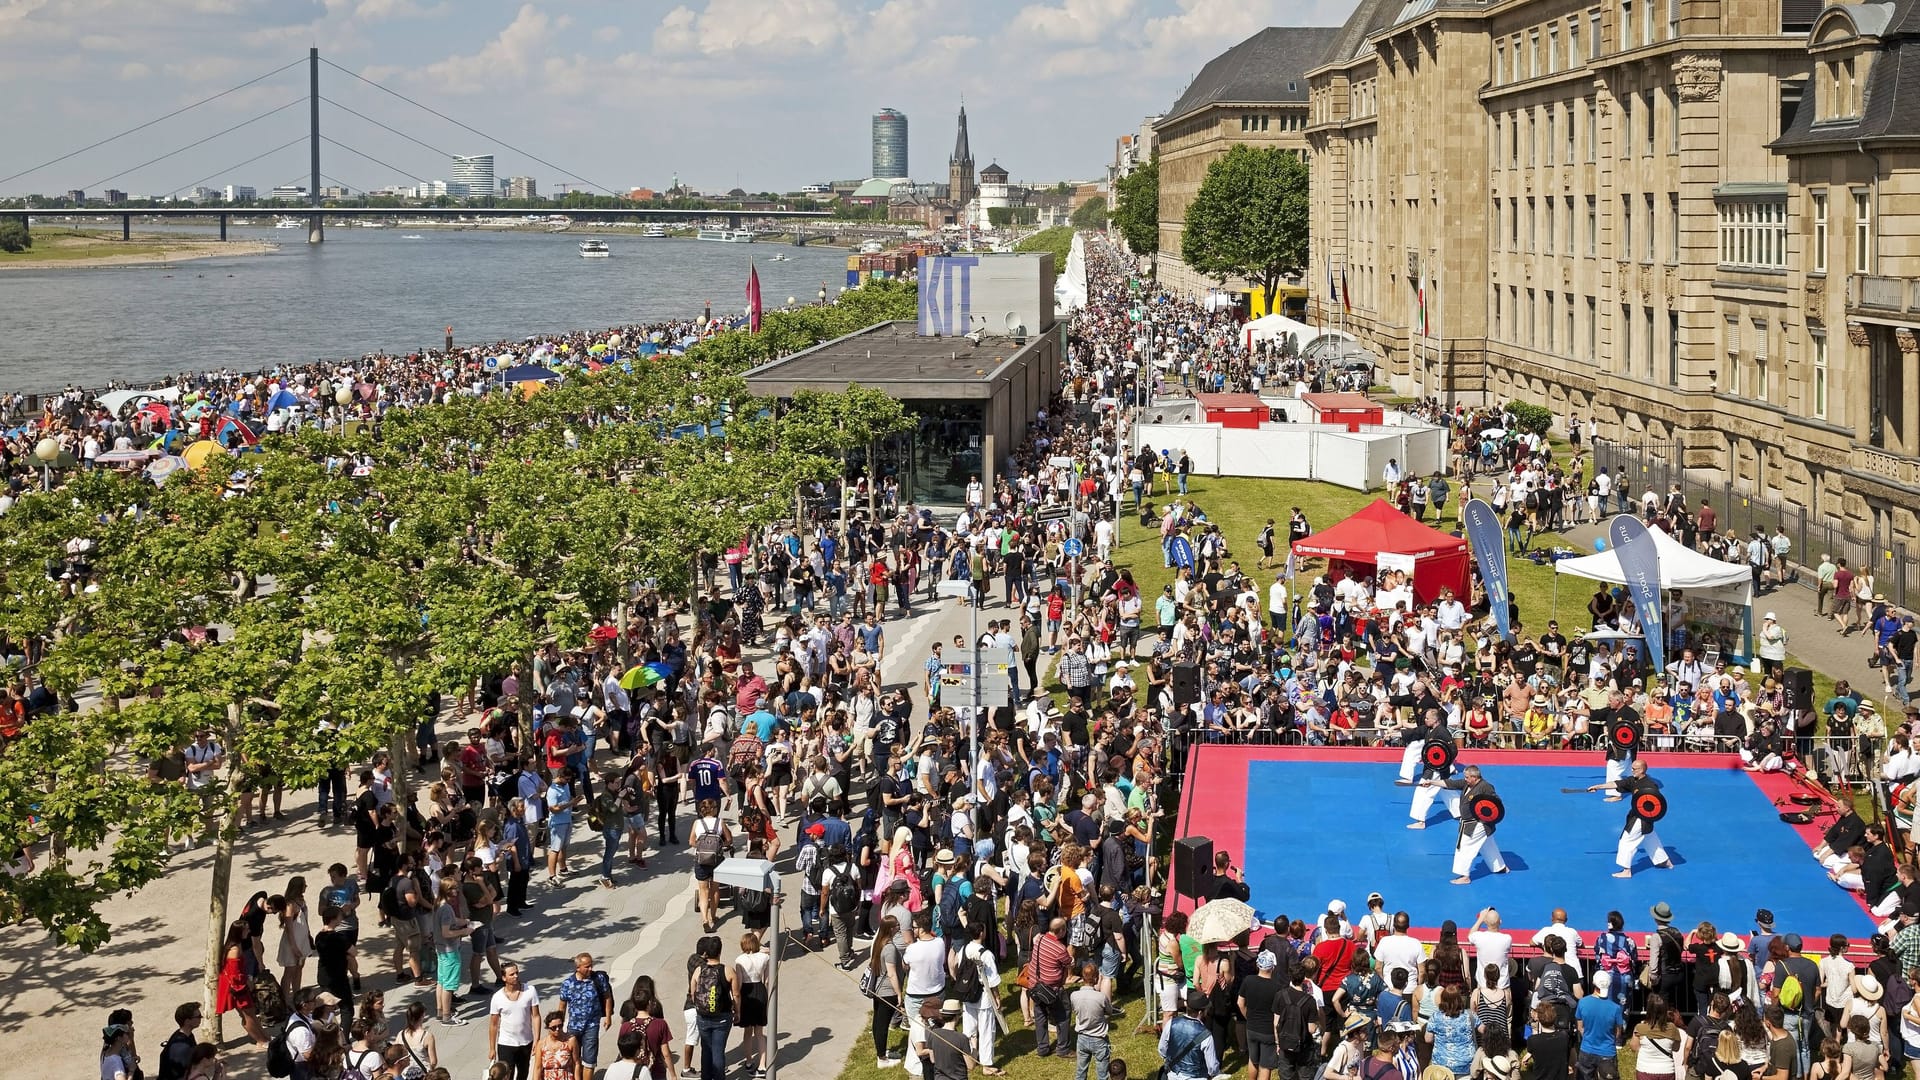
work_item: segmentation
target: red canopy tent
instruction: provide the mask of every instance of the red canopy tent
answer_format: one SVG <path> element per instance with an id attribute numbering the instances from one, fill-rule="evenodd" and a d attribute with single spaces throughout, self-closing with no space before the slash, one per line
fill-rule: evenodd
<path id="1" fill-rule="evenodd" d="M 1451 588 L 1463 602 L 1469 598 L 1470 549 L 1466 540 L 1417 522 L 1379 498 L 1347 519 L 1292 544 L 1295 555 L 1324 557 L 1332 561 L 1376 566 L 1382 552 L 1414 559 L 1413 587 L 1416 599 L 1423 603 L 1436 600 L 1442 588 Z"/>

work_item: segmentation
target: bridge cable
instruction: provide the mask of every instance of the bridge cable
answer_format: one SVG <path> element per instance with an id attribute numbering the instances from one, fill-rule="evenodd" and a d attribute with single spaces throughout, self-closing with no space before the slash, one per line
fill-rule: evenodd
<path id="1" fill-rule="evenodd" d="M 449 158 L 457 156 L 398 130 L 329 98 L 322 96 L 322 101 L 340 110 L 400 137 L 438 155 Z"/>
<path id="2" fill-rule="evenodd" d="M 219 170 L 214 173 L 168 192 L 169 195 L 195 188 L 209 180 L 232 172 L 247 165 L 294 146 L 308 141 L 309 136 L 303 134 L 288 142 L 243 161 Z"/>
<path id="3" fill-rule="evenodd" d="M 356 155 L 376 164 L 422 183 L 432 182 L 381 160 L 322 134 L 321 139 L 325 142 Z"/>
<path id="4" fill-rule="evenodd" d="M 178 109 L 152 120 L 76 150 L 8 176 L 0 177 L 0 185 L 38 171 L 152 126 L 247 87 L 268 79 L 307 61 L 308 57 L 301 57 L 284 66 Z"/>
<path id="5" fill-rule="evenodd" d="M 87 185 L 87 188 L 96 188 L 116 179 L 195 148 L 220 137 L 283 111 L 308 100 L 304 95 L 287 103 L 198 140 Z"/>
<path id="6" fill-rule="evenodd" d="M 610 195 L 619 194 L 611 188 L 547 161 L 504 140 L 472 127 L 379 83 L 372 81 L 323 57 L 321 62 L 356 79 L 482 138 L 506 148 L 550 169 L 581 181 Z"/>

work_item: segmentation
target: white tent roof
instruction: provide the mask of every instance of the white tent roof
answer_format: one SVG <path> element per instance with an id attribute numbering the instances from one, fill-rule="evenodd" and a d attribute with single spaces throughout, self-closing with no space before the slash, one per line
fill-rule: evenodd
<path id="1" fill-rule="evenodd" d="M 1659 528 L 1649 528 L 1649 532 L 1658 551 L 1662 589 L 1689 589 L 1749 585 L 1751 581 L 1750 571 L 1745 565 L 1726 562 L 1703 555 L 1687 547 Z M 1557 561 L 1554 566 L 1556 573 L 1616 584 L 1625 584 L 1617 552 L 1610 549 L 1591 555 Z"/>
<path id="2" fill-rule="evenodd" d="M 1279 314 L 1270 314 L 1247 322 L 1243 327 L 1245 342 L 1250 343 L 1257 340 L 1267 340 L 1285 335 L 1294 337 L 1296 347 L 1303 347 L 1312 340 L 1328 332 Z"/>

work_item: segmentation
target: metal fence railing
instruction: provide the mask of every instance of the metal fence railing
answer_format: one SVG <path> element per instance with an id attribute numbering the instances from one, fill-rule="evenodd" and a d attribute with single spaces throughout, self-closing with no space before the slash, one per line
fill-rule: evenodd
<path id="1" fill-rule="evenodd" d="M 1911 611 L 1920 600 L 1920 564 L 1910 557 L 1904 543 L 1888 537 L 1862 536 L 1797 504 L 1766 499 L 1739 489 L 1726 477 L 1705 480 L 1683 467 L 1681 449 L 1676 443 L 1626 445 L 1602 440 L 1593 447 L 1594 469 L 1605 467 L 1617 482 L 1625 476 L 1635 497 L 1649 489 L 1664 495 L 1678 483 L 1689 507 L 1697 508 L 1703 499 L 1711 503 L 1718 515 L 1717 528 L 1746 538 L 1756 526 L 1770 533 L 1779 524 L 1793 543 L 1788 562 L 1798 569 L 1797 580 L 1810 588 L 1815 584 L 1810 571 L 1822 553 L 1843 559 L 1857 572 L 1864 567 L 1874 574 L 1877 587 L 1898 608 Z"/>

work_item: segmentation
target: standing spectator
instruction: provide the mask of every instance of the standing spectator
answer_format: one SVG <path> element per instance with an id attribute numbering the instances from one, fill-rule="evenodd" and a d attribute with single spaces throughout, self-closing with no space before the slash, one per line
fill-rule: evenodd
<path id="1" fill-rule="evenodd" d="M 507 962 L 502 969 L 502 986 L 492 994 L 489 1005 L 489 1061 L 500 1061 L 509 1067 L 511 1080 L 528 1080 L 533 1044 L 540 1027 L 540 1004 L 537 992 L 531 985 L 522 985 L 519 965 Z"/>
<path id="2" fill-rule="evenodd" d="M 889 1040 L 894 1018 L 899 1016 L 904 994 L 902 980 L 903 956 L 895 939 L 900 929 L 897 919 L 886 915 L 881 920 L 871 945 L 862 984 L 872 1000 L 872 1039 L 876 1055 L 876 1068 L 885 1069 L 901 1064 L 901 1059 L 889 1054 Z"/>
<path id="3" fill-rule="evenodd" d="M 162 1047 L 158 1063 L 157 1080 L 185 1080 L 197 1045 L 196 1031 L 203 1016 L 202 1007 L 197 1003 L 184 1003 L 175 1009 L 176 1029 L 169 1035 Z"/>
<path id="4" fill-rule="evenodd" d="M 1059 1043 L 1058 1050 L 1064 1054 L 1070 1047 L 1065 1028 L 1067 1016 L 1067 1000 L 1064 988 L 1070 968 L 1070 953 L 1065 938 L 1067 923 L 1066 918 L 1054 917 L 1044 932 L 1036 934 L 1031 945 L 1031 957 L 1028 967 L 1028 996 L 1032 1003 L 1036 1053 L 1041 1058 L 1055 1053 L 1055 1041 Z"/>
<path id="5" fill-rule="evenodd" d="M 437 1019 L 442 1023 L 454 1026 L 464 1025 L 466 1021 L 455 1013 L 455 1005 L 461 989 L 463 970 L 460 945 L 473 926 L 461 915 L 457 903 L 462 896 L 459 872 L 454 867 L 446 867 L 439 877 L 439 902 L 434 913 L 433 932 L 436 960 L 436 989 Z"/>
<path id="6" fill-rule="evenodd" d="M 1618 1074 L 1617 1056 L 1624 1025 L 1624 1009 L 1610 998 L 1612 976 L 1610 972 L 1602 969 L 1593 976 L 1594 993 L 1581 998 L 1575 1010 L 1575 1022 L 1580 1041 L 1576 1072 L 1580 1080 L 1615 1080 Z"/>
<path id="7" fill-rule="evenodd" d="M 726 1076 L 726 1051 L 732 1028 L 739 1018 L 737 976 L 721 959 L 722 943 L 719 937 L 710 934 L 701 938 L 696 946 L 697 963 L 689 975 L 689 993 L 697 1027 L 700 1050 L 700 1077 L 723 1080 Z"/>
<path id="8" fill-rule="evenodd" d="M 942 997 L 946 986 L 946 946 L 932 931 L 932 909 L 924 909 L 912 916 L 912 940 L 901 956 L 906 972 L 905 997 L 910 1046 L 924 1042 L 923 1006 L 930 1000 L 937 1003 Z M 919 1077 L 921 1063 L 918 1056 L 910 1055 L 906 1060 L 906 1073 Z"/>
<path id="9" fill-rule="evenodd" d="M 1082 986 L 1073 992 L 1069 999 L 1074 1025 L 1076 1054 L 1075 1080 L 1088 1080 L 1089 1062 L 1093 1069 L 1092 1080 L 1106 1080 L 1111 1053 L 1109 1034 L 1109 1015 L 1114 1006 L 1111 997 L 1102 989 L 1098 965 L 1088 962 L 1081 967 Z"/>
<path id="10" fill-rule="evenodd" d="M 1188 991 L 1183 1002 L 1183 1009 L 1172 1017 L 1162 1029 L 1157 1045 L 1164 1064 L 1166 1080 L 1207 1080 L 1219 1073 L 1221 1061 L 1211 1030 L 1200 1017 L 1207 1007 L 1207 997 L 1197 991 Z"/>
<path id="11" fill-rule="evenodd" d="M 574 972 L 559 984 L 556 995 L 564 1007 L 567 1030 L 578 1042 L 578 1060 L 589 1069 L 597 1063 L 600 1033 L 611 1025 L 614 1016 L 613 993 L 606 975 L 594 969 L 592 954 L 582 952 L 574 957 Z"/>

